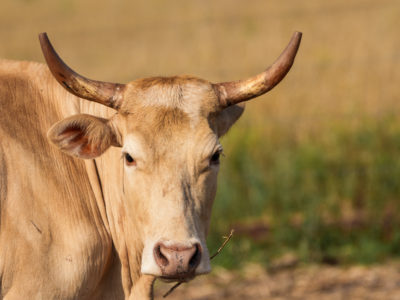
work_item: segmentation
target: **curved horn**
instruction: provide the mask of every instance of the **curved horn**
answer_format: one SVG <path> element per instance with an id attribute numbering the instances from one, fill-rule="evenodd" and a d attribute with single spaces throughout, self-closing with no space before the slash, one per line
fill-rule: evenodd
<path id="1" fill-rule="evenodd" d="M 116 109 L 120 108 L 122 101 L 122 92 L 125 86 L 126 85 L 97 81 L 88 79 L 78 74 L 66 65 L 56 52 L 49 40 L 46 33 L 40 33 L 39 38 L 43 54 L 49 68 L 56 80 L 70 92 L 76 96 L 96 102 L 107 106 Z"/>
<path id="2" fill-rule="evenodd" d="M 289 71 L 293 63 L 301 41 L 302 33 L 300 32 L 295 32 L 292 37 L 288 45 L 276 61 L 262 73 L 248 79 L 231 82 L 227 82 L 214 84 L 214 87 L 219 95 L 219 102 L 221 107 L 224 108 L 253 98 L 261 95 L 272 89 L 275 86 L 282 80 Z"/>

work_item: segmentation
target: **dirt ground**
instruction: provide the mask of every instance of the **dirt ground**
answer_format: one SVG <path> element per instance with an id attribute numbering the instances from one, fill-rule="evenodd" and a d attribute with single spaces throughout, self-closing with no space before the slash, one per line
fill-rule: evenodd
<path id="1" fill-rule="evenodd" d="M 232 272 L 220 269 L 214 270 L 212 274 L 200 277 L 179 287 L 165 299 L 186 299 L 200 300 L 229 299 L 233 300 L 240 299 L 250 300 L 255 299 L 267 299 L 276 300 L 281 299 L 334 300 L 344 299 L 349 300 L 367 300 L 371 299 L 378 300 L 385 300 L 400 299 L 400 262 L 392 262 L 381 265 L 369 266 L 356 266 L 344 267 L 320 265 L 312 266 L 280 268 L 268 271 L 258 266 L 250 265 L 241 272 Z M 169 284 L 157 282 L 155 288 L 155 299 L 164 299 L 162 295 L 174 284 Z"/>

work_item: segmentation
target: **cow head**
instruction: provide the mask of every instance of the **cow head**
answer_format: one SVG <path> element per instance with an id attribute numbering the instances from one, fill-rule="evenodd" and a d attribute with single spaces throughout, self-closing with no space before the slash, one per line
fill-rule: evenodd
<path id="1" fill-rule="evenodd" d="M 59 122 L 51 128 L 48 135 L 51 142 L 68 154 L 85 159 L 92 159 L 101 155 L 111 146 L 120 147 L 124 174 L 122 183 L 124 202 L 123 213 L 133 227 L 141 224 L 135 231 L 143 244 L 141 258 L 141 274 L 148 274 L 173 280 L 184 280 L 210 271 L 209 256 L 205 241 L 207 235 L 213 201 L 215 196 L 219 161 L 222 149 L 219 139 L 243 113 L 244 106 L 240 103 L 265 93 L 281 81 L 292 65 L 301 39 L 301 33 L 295 33 L 287 47 L 277 61 L 264 72 L 247 80 L 214 84 L 198 78 L 186 76 L 164 78 L 160 77 L 137 80 L 123 85 L 90 80 L 81 76 L 66 66 L 53 49 L 45 33 L 40 35 L 41 44 L 48 65 L 55 78 L 70 92 L 80 97 L 103 104 L 117 111 L 109 120 L 83 114 L 70 117 Z"/>

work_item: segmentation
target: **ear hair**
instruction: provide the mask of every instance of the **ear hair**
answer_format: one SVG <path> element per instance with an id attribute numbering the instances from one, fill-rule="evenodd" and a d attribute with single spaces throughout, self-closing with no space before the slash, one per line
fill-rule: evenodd
<path id="1" fill-rule="evenodd" d="M 241 103 L 231 106 L 230 106 L 222 110 L 218 115 L 216 119 L 218 136 L 220 137 L 227 133 L 230 128 L 240 117 L 244 111 L 245 107 L 245 103 Z"/>
<path id="2" fill-rule="evenodd" d="M 108 124 L 108 120 L 85 114 L 79 114 L 60 121 L 52 126 L 48 132 L 48 139 L 57 147 L 64 152 L 70 155 L 85 159 L 92 159 L 104 153 L 111 145 L 118 146 L 116 136 L 112 129 Z"/>

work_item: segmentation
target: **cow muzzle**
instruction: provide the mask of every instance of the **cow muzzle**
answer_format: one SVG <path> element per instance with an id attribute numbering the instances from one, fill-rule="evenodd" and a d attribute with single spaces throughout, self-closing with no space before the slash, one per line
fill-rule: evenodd
<path id="1" fill-rule="evenodd" d="M 174 243 L 158 242 L 153 251 L 155 262 L 160 269 L 162 274 L 161 278 L 165 280 L 177 281 L 184 281 L 189 280 L 195 276 L 196 269 L 200 263 L 202 254 L 202 249 L 200 243 L 195 243 L 190 246 Z"/>

